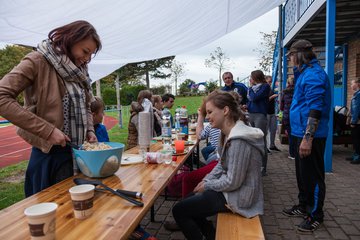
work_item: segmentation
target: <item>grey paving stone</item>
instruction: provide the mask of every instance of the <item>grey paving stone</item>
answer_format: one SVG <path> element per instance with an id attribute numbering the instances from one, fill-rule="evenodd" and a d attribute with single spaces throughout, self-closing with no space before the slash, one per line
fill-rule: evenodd
<path id="1" fill-rule="evenodd" d="M 338 227 L 338 225 L 335 221 L 331 221 L 326 219 L 325 220 L 323 224 L 324 226 L 332 228 L 333 227 Z"/>
<path id="2" fill-rule="evenodd" d="M 312 234 L 314 235 L 316 239 L 330 239 L 332 238 L 329 233 L 326 229 L 327 228 L 321 227 Z"/>
<path id="3" fill-rule="evenodd" d="M 278 219 L 277 222 L 280 229 L 285 230 L 291 230 L 295 227 L 294 226 L 288 219 Z"/>
<path id="4" fill-rule="evenodd" d="M 315 238 L 313 234 L 311 233 L 302 233 L 299 235 L 300 239 L 301 240 L 314 240 Z"/>
<path id="5" fill-rule="evenodd" d="M 327 228 L 327 229 L 332 237 L 335 239 L 349 239 L 346 235 L 341 228 Z"/>
<path id="6" fill-rule="evenodd" d="M 350 236 L 351 235 L 358 235 L 360 240 L 360 232 L 355 226 L 351 225 L 340 225 L 341 228 L 345 233 L 346 234 Z"/>
<path id="7" fill-rule="evenodd" d="M 292 218 L 282 215 L 282 209 L 290 207 L 298 202 L 297 197 L 298 191 L 296 183 L 295 170 L 294 162 L 287 159 L 287 146 L 277 145 L 284 151 L 278 154 L 269 155 L 268 168 L 269 175 L 263 179 L 265 204 L 265 215 L 261 216 L 262 226 L 266 239 L 295 240 L 320 239 L 326 240 L 339 239 L 355 239 L 360 240 L 360 184 L 357 182 L 360 177 L 360 168 L 355 168 L 347 162 L 343 160 L 343 156 L 351 155 L 351 148 L 345 148 L 342 146 L 334 146 L 333 153 L 333 167 L 334 173 L 326 174 L 326 181 L 327 189 L 324 207 L 324 224 L 317 230 L 313 233 L 307 234 L 298 233 L 297 226 L 302 220 L 301 218 Z M 155 234 L 160 239 L 174 239 L 183 240 L 185 238 L 181 232 L 171 232 L 164 229 L 163 224 L 166 221 L 173 221 L 171 210 L 176 201 L 172 200 L 165 201 L 164 196 L 160 196 L 155 203 L 156 215 L 156 223 L 150 223 L 150 213 L 147 213 L 141 223 L 150 232 Z M 215 223 L 216 217 L 210 219 Z"/>

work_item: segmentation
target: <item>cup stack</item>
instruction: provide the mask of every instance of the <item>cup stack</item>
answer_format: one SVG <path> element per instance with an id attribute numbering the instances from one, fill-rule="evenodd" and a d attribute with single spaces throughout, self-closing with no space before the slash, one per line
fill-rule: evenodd
<path id="1" fill-rule="evenodd" d="M 139 118 L 138 137 L 138 143 L 141 149 L 147 149 L 149 148 L 152 137 L 151 129 L 151 114 L 148 112 L 140 112 L 139 114 Z"/>

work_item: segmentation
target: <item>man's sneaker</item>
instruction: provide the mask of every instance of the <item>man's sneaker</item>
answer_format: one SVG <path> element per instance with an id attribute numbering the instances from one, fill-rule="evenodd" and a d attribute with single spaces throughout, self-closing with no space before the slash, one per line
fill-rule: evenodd
<path id="1" fill-rule="evenodd" d="M 292 208 L 288 209 L 283 209 L 282 214 L 283 212 L 283 215 L 291 217 L 302 217 L 306 216 L 306 212 L 303 208 L 298 205 L 294 205 Z"/>
<path id="2" fill-rule="evenodd" d="M 288 156 L 289 159 L 294 160 L 295 158 L 296 157 Z"/>
<path id="3" fill-rule="evenodd" d="M 321 225 L 322 221 L 314 220 L 313 218 L 309 217 L 308 217 L 298 226 L 298 230 L 302 232 L 312 232 L 314 231 Z"/>
<path id="4" fill-rule="evenodd" d="M 272 151 L 275 151 L 280 152 L 282 151 L 275 146 L 268 148 Z"/>

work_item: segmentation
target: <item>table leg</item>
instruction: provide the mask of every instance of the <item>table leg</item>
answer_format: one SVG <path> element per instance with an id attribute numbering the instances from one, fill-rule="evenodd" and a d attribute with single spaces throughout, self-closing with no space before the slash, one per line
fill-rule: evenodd
<path id="1" fill-rule="evenodd" d="M 150 212 L 151 216 L 151 222 L 155 222 L 155 212 L 154 205 L 152 205 L 151 208 Z"/>

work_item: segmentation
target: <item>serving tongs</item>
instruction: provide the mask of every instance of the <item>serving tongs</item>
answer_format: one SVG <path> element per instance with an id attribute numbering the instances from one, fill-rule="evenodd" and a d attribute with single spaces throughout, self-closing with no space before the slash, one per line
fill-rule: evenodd
<path id="1" fill-rule="evenodd" d="M 70 146 L 70 147 L 78 150 L 82 150 L 83 149 L 79 146 L 69 141 L 66 141 L 66 145 Z"/>
<path id="2" fill-rule="evenodd" d="M 95 188 L 95 190 L 106 190 L 132 203 L 137 206 L 142 207 L 144 206 L 143 202 L 138 201 L 130 197 L 135 197 L 139 198 L 143 197 L 141 193 L 123 190 L 117 189 L 118 190 L 114 190 L 101 182 L 102 181 L 97 180 L 93 180 L 78 178 L 74 178 L 73 180 L 76 185 L 87 184 L 91 184 L 95 186 L 100 186 L 103 188 Z"/>

